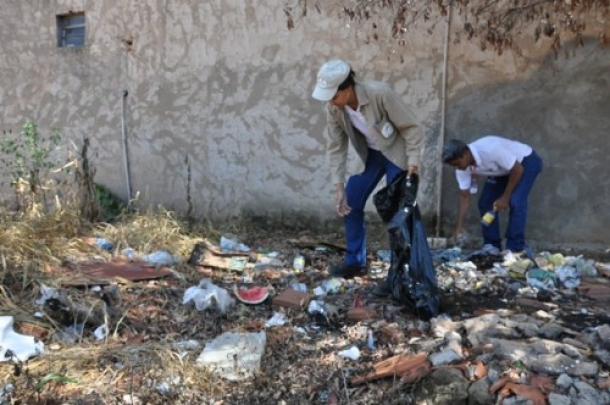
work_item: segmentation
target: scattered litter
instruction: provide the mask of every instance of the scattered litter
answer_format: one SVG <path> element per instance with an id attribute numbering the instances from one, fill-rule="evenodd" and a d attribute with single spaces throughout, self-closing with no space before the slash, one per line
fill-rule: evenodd
<path id="1" fill-rule="evenodd" d="M 266 255 L 259 255 L 256 262 L 254 266 L 254 271 L 259 271 L 271 268 L 280 268 L 284 265 L 282 261 L 277 258 L 277 256 L 271 256 L 268 254 Z"/>
<path id="2" fill-rule="evenodd" d="M 58 336 L 61 341 L 66 344 L 75 344 L 78 340 L 82 339 L 84 331 L 84 326 L 83 322 L 78 324 L 70 326 L 64 330 L 58 332 Z"/>
<path id="3" fill-rule="evenodd" d="M 388 264 L 391 260 L 391 251 L 389 250 L 378 250 L 376 253 L 378 259 L 384 262 L 388 262 Z"/>
<path id="4" fill-rule="evenodd" d="M 29 358 L 42 355 L 44 352 L 44 343 L 36 338 L 15 332 L 13 328 L 14 320 L 14 316 L 0 316 L 0 361 L 17 360 L 23 362 L 27 361 Z"/>
<path id="5" fill-rule="evenodd" d="M 339 293 L 341 290 L 345 279 L 339 278 L 332 278 L 322 282 L 322 284 L 314 289 L 313 291 L 316 296 L 322 296 Z"/>
<path id="6" fill-rule="evenodd" d="M 338 355 L 343 358 L 347 358 L 353 360 L 358 360 L 360 357 L 360 351 L 357 346 L 353 346 L 348 349 L 339 352 Z"/>
<path id="7" fill-rule="evenodd" d="M 306 284 L 302 283 L 294 283 L 289 287 L 292 289 L 296 291 L 305 292 L 308 290 Z"/>
<path id="8" fill-rule="evenodd" d="M 184 341 L 173 342 L 171 346 L 175 349 L 178 350 L 197 350 L 200 348 L 200 344 L 197 340 L 191 339 Z"/>
<path id="9" fill-rule="evenodd" d="M 298 273 L 303 271 L 305 266 L 305 257 L 299 254 L 296 254 L 293 261 L 293 269 Z"/>
<path id="10" fill-rule="evenodd" d="M 239 301 L 244 303 L 253 305 L 263 303 L 269 296 L 269 290 L 265 287 L 257 286 L 241 287 L 237 285 L 234 285 L 233 292 Z"/>
<path id="11" fill-rule="evenodd" d="M 143 255 L 139 258 L 150 265 L 161 266 L 169 266 L 179 264 L 180 260 L 178 256 L 172 254 L 166 250 L 159 250 L 149 254 Z"/>
<path id="12" fill-rule="evenodd" d="M 372 330 L 369 329 L 367 333 L 367 347 L 370 349 L 368 350 L 374 351 L 375 349 L 375 342 Z"/>
<path id="13" fill-rule="evenodd" d="M 111 250 L 114 246 L 114 244 L 108 240 L 99 236 L 94 236 L 96 237 L 91 237 L 83 238 L 83 240 L 87 245 L 100 247 L 98 248 L 106 250 Z"/>
<path id="14" fill-rule="evenodd" d="M 35 305 L 42 306 L 50 299 L 59 297 L 59 293 L 57 289 L 48 286 L 44 284 L 41 284 L 40 290 L 41 298 L 40 298 L 35 301 Z"/>
<path id="15" fill-rule="evenodd" d="M 265 328 L 276 326 L 282 326 L 287 322 L 286 315 L 283 313 L 275 312 L 273 316 L 265 323 Z"/>
<path id="16" fill-rule="evenodd" d="M 126 260 L 132 261 L 136 259 L 137 257 L 137 253 L 133 248 L 129 247 L 124 249 L 123 249 L 121 253 L 124 256 L 128 259 Z"/>
<path id="17" fill-rule="evenodd" d="M 579 273 L 576 268 L 569 266 L 564 265 L 556 268 L 555 273 L 565 288 L 575 288 L 579 286 L 580 282 Z"/>
<path id="18" fill-rule="evenodd" d="M 183 299 L 183 305 L 187 304 L 191 301 L 195 302 L 195 306 L 198 311 L 203 311 L 208 308 L 216 306 L 220 311 L 222 313 L 226 313 L 229 308 L 235 303 L 235 300 L 230 296 L 228 291 L 215 285 L 208 279 L 203 279 L 198 286 L 194 286 L 190 287 L 185 291 Z"/>
<path id="19" fill-rule="evenodd" d="M 553 289 L 557 287 L 555 274 L 549 271 L 541 269 L 530 269 L 526 274 L 527 284 L 535 288 L 547 290 L 548 289 Z"/>
<path id="20" fill-rule="evenodd" d="M 94 335 L 97 340 L 100 341 L 105 339 L 107 331 L 105 325 L 100 325 L 100 326 L 96 328 L 93 332 Z"/>
<path id="21" fill-rule="evenodd" d="M 220 243 L 220 247 L 223 251 L 232 252 L 250 252 L 250 247 L 237 241 L 233 239 L 227 238 L 225 236 L 221 236 Z"/>
<path id="22" fill-rule="evenodd" d="M 215 374 L 232 381 L 236 381 L 243 380 L 254 375 L 255 372 L 259 370 L 262 356 L 264 352 L 266 343 L 266 335 L 264 331 L 256 333 L 244 333 L 226 332 L 206 344 L 204 349 L 196 361 L 198 365 L 207 367 Z"/>
<path id="23" fill-rule="evenodd" d="M 163 382 L 156 386 L 156 390 L 162 395 L 166 396 L 170 396 L 174 392 L 173 390 L 167 382 Z"/>

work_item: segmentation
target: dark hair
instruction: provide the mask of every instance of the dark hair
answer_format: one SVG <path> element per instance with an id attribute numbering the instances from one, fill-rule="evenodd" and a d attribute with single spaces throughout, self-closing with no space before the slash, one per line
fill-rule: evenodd
<path id="1" fill-rule="evenodd" d="M 443 148 L 442 155 L 442 161 L 445 163 L 450 163 L 455 160 L 461 158 L 466 151 L 469 150 L 467 144 L 460 140 L 456 139 L 452 139 L 446 143 Z"/>
<path id="2" fill-rule="evenodd" d="M 347 78 L 339 85 L 337 90 L 339 91 L 351 87 L 355 85 L 355 81 L 354 76 L 355 78 L 355 73 L 351 68 Z"/>

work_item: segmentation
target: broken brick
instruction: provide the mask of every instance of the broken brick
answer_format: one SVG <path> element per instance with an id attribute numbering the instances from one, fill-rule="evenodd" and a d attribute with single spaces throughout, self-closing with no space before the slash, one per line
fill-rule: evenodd
<path id="1" fill-rule="evenodd" d="M 404 333 L 401 331 L 399 329 L 396 325 L 384 325 L 380 330 L 382 336 L 386 341 L 391 342 L 397 342 L 401 340 L 404 340 Z"/>
<path id="2" fill-rule="evenodd" d="M 35 337 L 39 339 L 44 339 L 47 337 L 48 333 L 47 329 L 39 325 L 34 324 L 30 323 L 19 323 L 14 325 L 15 331 L 22 334 Z"/>
<path id="3" fill-rule="evenodd" d="M 304 306 L 308 304 L 310 298 L 308 293 L 297 291 L 293 289 L 286 289 L 281 293 L 273 298 L 272 303 L 272 307 L 281 307 L 294 309 L 301 310 Z"/>
<path id="4" fill-rule="evenodd" d="M 350 381 L 354 385 L 370 381 L 389 376 L 400 376 L 404 382 L 413 382 L 427 375 L 431 369 L 431 365 L 425 353 L 420 353 L 416 355 L 397 355 L 373 365 L 374 371 L 364 376 L 354 378 Z"/>
<path id="5" fill-rule="evenodd" d="M 548 311 L 557 308 L 557 304 L 547 302 L 543 302 L 526 298 L 520 297 L 516 299 L 516 304 L 521 307 L 524 307 Z"/>
<path id="6" fill-rule="evenodd" d="M 357 322 L 374 319 L 376 318 L 376 312 L 372 310 L 365 308 L 350 308 L 347 314 L 347 319 L 351 321 Z"/>

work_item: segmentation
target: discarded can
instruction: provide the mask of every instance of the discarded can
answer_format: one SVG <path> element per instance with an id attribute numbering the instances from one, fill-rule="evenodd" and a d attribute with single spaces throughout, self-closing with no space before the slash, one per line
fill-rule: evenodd
<path id="1" fill-rule="evenodd" d="M 493 209 L 484 214 L 481 220 L 482 224 L 486 226 L 489 226 L 495 220 L 497 213 L 498 212 L 494 209 Z"/>
<path id="2" fill-rule="evenodd" d="M 293 262 L 293 269 L 297 272 L 301 272 L 304 270 L 305 264 L 305 259 L 302 255 L 298 254 L 297 254 L 294 259 Z"/>

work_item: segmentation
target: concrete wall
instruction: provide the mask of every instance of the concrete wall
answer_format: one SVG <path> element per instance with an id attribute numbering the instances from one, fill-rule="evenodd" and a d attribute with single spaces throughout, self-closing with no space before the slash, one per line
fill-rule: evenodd
<path id="1" fill-rule="evenodd" d="M 185 211 L 189 193 L 196 214 L 217 218 L 251 215 L 298 219 L 311 225 L 333 219 L 333 191 L 326 165 L 323 106 L 310 97 L 317 67 L 330 57 L 349 58 L 360 79 L 373 78 L 390 82 L 419 115 L 427 137 L 420 202 L 433 234 L 438 198 L 442 197 L 443 232 L 450 232 L 456 203 L 452 174 L 439 165 L 444 34 L 444 22 L 437 20 L 414 27 L 404 46 L 367 40 L 371 28 L 339 20 L 334 0 L 321 1 L 322 15 L 310 10 L 309 18 L 297 20 L 295 28 L 289 32 L 281 5 L 274 1 L 221 0 L 202 2 L 191 0 L 78 0 L 5 0 L 0 12 L 1 128 L 18 130 L 26 118 L 39 122 L 41 130 L 61 126 L 65 137 L 78 141 L 87 135 L 92 141 L 98 180 L 123 197 L 127 195 L 121 136 L 123 101 L 127 130 L 132 189 L 141 193 L 140 202 Z M 602 159 L 610 147 L 604 137 L 609 127 L 610 94 L 609 55 L 591 41 L 573 56 L 554 59 L 545 52 L 549 44 L 530 44 L 520 58 L 509 52 L 499 57 L 480 51 L 475 43 L 456 43 L 453 35 L 450 40 L 445 135 L 469 140 L 489 132 L 521 139 L 537 147 L 547 166 L 532 198 L 530 237 L 551 242 L 603 242 L 610 234 L 603 226 L 610 218 L 602 208 L 607 196 L 607 171 Z M 57 49 L 55 15 L 73 10 L 87 13 L 87 45 L 81 49 Z M 387 15 L 376 15 L 381 37 L 387 29 Z M 438 186 L 439 170 L 443 170 L 442 188 Z M 351 170 L 358 170 L 358 161 L 352 159 Z M 474 210 L 472 231 L 476 233 Z"/>

